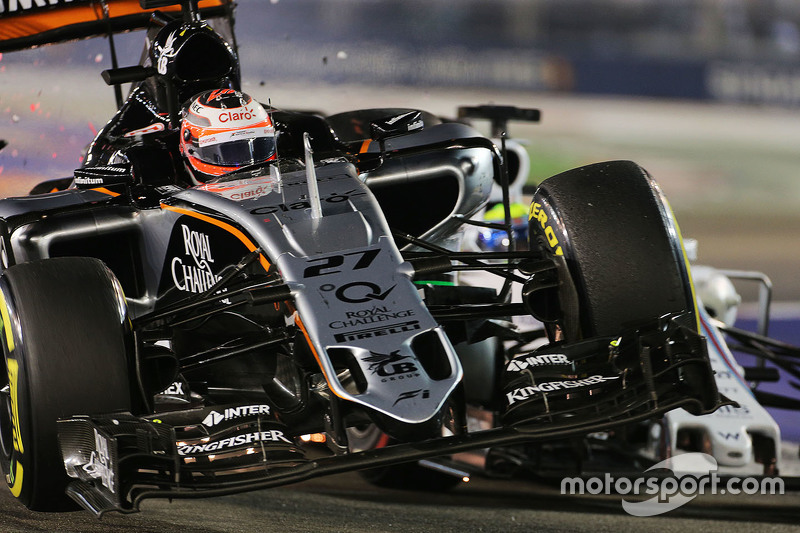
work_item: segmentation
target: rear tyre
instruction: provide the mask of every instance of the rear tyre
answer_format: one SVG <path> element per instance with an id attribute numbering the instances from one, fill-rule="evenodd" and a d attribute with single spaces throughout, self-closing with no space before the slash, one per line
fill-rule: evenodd
<path id="1" fill-rule="evenodd" d="M 130 325 L 121 288 L 111 271 L 99 260 L 88 258 L 54 258 L 11 266 L 0 278 L 0 314 L 3 320 L 0 338 L 3 348 L 3 368 L 0 375 L 0 460 L 5 478 L 13 495 L 31 510 L 46 511 L 66 510 L 75 507 L 64 492 L 68 480 L 58 444 L 55 420 L 76 414 L 103 413 L 131 409 L 129 374 Z"/>
<path id="2" fill-rule="evenodd" d="M 558 323 L 566 340 L 574 342 L 583 338 L 618 335 L 625 326 L 671 313 L 690 312 L 686 325 L 697 329 L 692 287 L 677 225 L 667 204 L 656 184 L 643 168 L 630 161 L 612 161 L 587 166 L 561 173 L 542 182 L 534 194 L 530 212 L 529 239 L 533 253 L 553 258 L 559 266 L 559 288 L 532 292 L 527 295 L 529 308 L 544 320 Z"/>

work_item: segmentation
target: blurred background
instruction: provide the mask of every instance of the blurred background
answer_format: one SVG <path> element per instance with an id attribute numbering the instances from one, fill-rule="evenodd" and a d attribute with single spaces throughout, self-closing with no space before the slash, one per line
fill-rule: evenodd
<path id="1" fill-rule="evenodd" d="M 238 0 L 236 27 L 245 91 L 280 108 L 317 110 L 326 113 L 366 107 L 412 106 L 453 118 L 458 106 L 491 103 L 541 108 L 541 124 L 511 124 L 510 135 L 526 140 L 532 163 L 529 188 L 550 175 L 576 166 L 608 159 L 633 159 L 649 170 L 666 192 L 686 236 L 699 239 L 699 261 L 719 267 L 765 271 L 773 280 L 778 301 L 800 302 L 800 34 L 800 2 L 787 0 L 420 0 Z M 113 91 L 102 83 L 98 71 L 111 67 L 108 43 L 104 38 L 0 55 L 0 139 L 8 144 L 0 153 L 0 195 L 24 195 L 41 180 L 72 175 L 93 135 L 115 112 Z M 121 66 L 136 64 L 141 56 L 143 33 L 133 33 L 115 38 Z M 745 287 L 743 291 L 748 298 L 756 292 Z"/>

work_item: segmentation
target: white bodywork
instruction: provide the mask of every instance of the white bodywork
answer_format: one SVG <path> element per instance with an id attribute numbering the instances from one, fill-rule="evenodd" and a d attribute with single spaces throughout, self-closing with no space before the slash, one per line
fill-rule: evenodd
<path id="1" fill-rule="evenodd" d="M 719 474 L 752 475 L 765 475 L 764 465 L 756 462 L 753 434 L 771 439 L 775 447 L 774 454 L 777 472 L 781 470 L 780 431 L 778 424 L 753 395 L 743 377 L 743 369 L 734 359 L 721 333 L 710 317 L 701 298 L 703 294 L 698 294 L 698 303 L 702 333 L 707 339 L 709 358 L 720 394 L 737 403 L 739 407 L 725 406 L 708 415 L 694 416 L 682 409 L 666 413 L 660 430 L 665 433 L 659 436 L 666 446 L 662 448 L 667 456 L 682 452 L 678 431 L 686 429 L 701 433 L 703 437 L 702 448 L 682 451 L 699 451 L 713 455 L 719 465 Z M 710 279 L 717 279 L 717 273 L 708 267 L 698 268 L 693 267 L 693 274 L 703 276 L 711 273 Z M 735 317 L 735 305 L 722 310 L 722 316 Z M 721 283 L 712 284 L 724 288 L 727 296 L 729 285 Z"/>

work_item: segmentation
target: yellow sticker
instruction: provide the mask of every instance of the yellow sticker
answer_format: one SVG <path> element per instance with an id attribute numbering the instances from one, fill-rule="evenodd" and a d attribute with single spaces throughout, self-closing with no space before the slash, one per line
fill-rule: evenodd
<path id="1" fill-rule="evenodd" d="M 544 235 L 551 249 L 554 250 L 554 254 L 558 256 L 563 256 L 563 252 L 558 238 L 551 224 L 553 221 L 549 219 L 541 204 L 534 202 L 531 205 L 529 215 L 529 221 L 538 222 L 544 232 Z"/>
<path id="2" fill-rule="evenodd" d="M 21 493 L 23 482 L 23 467 L 18 461 L 14 460 L 11 466 L 9 478 L 11 494 L 15 497 L 19 497 Z"/>
<path id="3" fill-rule="evenodd" d="M 16 360 L 9 358 L 7 361 L 9 383 L 12 411 L 12 434 L 14 450 L 20 453 L 24 453 L 24 449 L 21 437 L 21 433 L 18 409 L 18 388 L 17 384 L 18 380 L 18 364 Z"/>

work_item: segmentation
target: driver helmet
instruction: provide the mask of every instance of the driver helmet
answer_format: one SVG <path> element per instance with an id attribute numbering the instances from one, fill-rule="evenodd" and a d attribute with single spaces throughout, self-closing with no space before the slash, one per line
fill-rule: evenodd
<path id="1" fill-rule="evenodd" d="M 203 181 L 235 171 L 243 167 L 276 159 L 275 130 L 270 117 L 264 107 L 250 96 L 234 89 L 217 89 L 204 92 L 193 98 L 183 109 L 180 136 L 180 147 L 197 181 Z"/>

